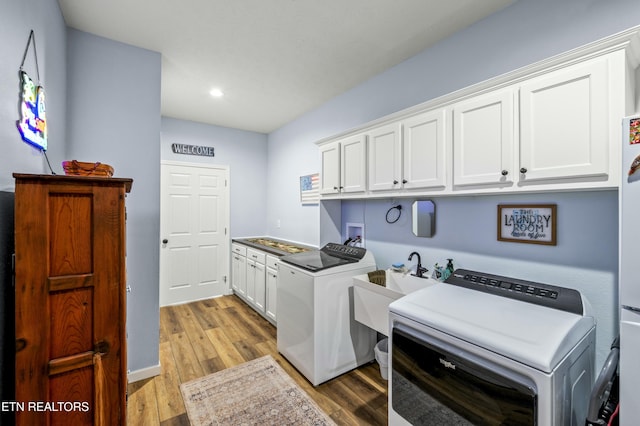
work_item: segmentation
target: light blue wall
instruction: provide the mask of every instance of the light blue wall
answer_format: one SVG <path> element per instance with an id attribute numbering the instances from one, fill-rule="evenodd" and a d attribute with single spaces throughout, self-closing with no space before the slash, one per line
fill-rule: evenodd
<path id="1" fill-rule="evenodd" d="M 132 371 L 158 365 L 158 270 L 160 126 L 160 81 L 161 63 L 159 54 L 118 43 L 66 28 L 57 2 L 41 0 L 0 1 L 0 53 L 3 59 L 0 63 L 0 138 L 2 145 L 0 160 L 0 191 L 14 191 L 13 173 L 49 173 L 45 160 L 39 152 L 21 141 L 15 125 L 18 115 L 18 71 L 30 31 L 35 30 L 40 77 L 46 91 L 49 146 L 48 155 L 55 173 L 62 173 L 61 161 L 71 158 L 109 163 L 115 167 L 117 176 L 133 177 L 133 190 L 127 200 L 128 218 L 128 267 L 129 283 L 133 289 L 128 301 L 129 367 Z M 24 69 L 36 80 L 37 75 L 33 53 L 30 49 Z M 14 225 L 2 222 L 3 227 Z"/>
<path id="2" fill-rule="evenodd" d="M 60 167 L 60 162 L 65 158 L 66 132 L 65 128 L 66 114 L 66 28 L 57 3 L 46 0 L 25 0 L 21 1 L 1 0 L 0 5 L 0 101 L 0 191 L 13 191 L 14 186 L 13 172 L 30 173 L 39 173 L 48 172 L 43 155 L 37 150 L 23 142 L 16 127 L 16 121 L 19 117 L 18 105 L 19 87 L 18 73 L 30 32 L 34 29 L 37 51 L 40 82 L 45 87 L 49 141 L 48 155 L 53 167 Z M 33 46 L 31 45 L 25 61 L 24 69 L 36 83 L 37 75 Z"/>
<path id="3" fill-rule="evenodd" d="M 193 163 L 203 163 L 228 166 L 230 175 L 230 237 L 235 237 L 264 235 L 266 230 L 267 190 L 267 136 L 263 134 L 222 127 L 164 117 L 162 121 L 161 150 L 161 159 L 166 160 Z M 206 157 L 175 154 L 170 148 L 173 143 L 208 146 L 214 147 L 215 157 Z"/>
<path id="4" fill-rule="evenodd" d="M 447 258 L 453 258 L 455 267 L 468 269 L 578 289 L 590 301 L 597 319 L 598 360 L 603 363 L 618 326 L 617 304 L 618 230 L 617 191 L 601 191 L 500 196 L 456 197 L 432 198 L 436 205 L 436 230 L 433 238 L 418 238 L 413 235 L 411 225 L 411 199 L 342 201 L 342 234 L 345 239 L 345 223 L 365 223 L 365 245 L 375 256 L 378 267 L 383 269 L 398 261 L 414 269 L 418 260 L 408 261 L 408 254 L 416 250 L 421 256 L 422 264 L 432 273 L 434 263 L 446 264 Z M 549 246 L 497 241 L 497 204 L 557 204 L 557 246 Z M 387 209 L 398 204 L 402 205 L 402 213 L 398 222 L 389 225 L 385 220 Z"/>
<path id="5" fill-rule="evenodd" d="M 448 38 L 421 53 L 340 95 L 269 135 L 268 200 L 267 234 L 317 245 L 324 238 L 319 227 L 298 225 L 302 223 L 318 224 L 319 207 L 301 207 L 296 196 L 299 175 L 319 171 L 319 154 L 314 142 L 370 121 L 583 45 L 640 24 L 637 14 L 629 12 L 637 9 L 637 0 L 519 0 L 515 4 Z M 495 205 L 502 202 L 512 202 L 520 197 L 468 197 L 435 200 L 443 214 L 438 215 L 439 234 L 435 239 L 420 241 L 411 237 L 408 225 L 392 228 L 378 227 L 379 219 L 390 205 L 383 201 L 343 202 L 342 234 L 347 220 L 361 218 L 366 224 L 367 245 L 383 266 L 405 257 L 414 249 L 422 250 L 429 264 L 453 256 L 461 266 L 538 281 L 576 287 L 589 296 L 598 316 L 598 365 L 603 361 L 617 328 L 617 205 L 615 192 L 583 194 L 553 194 L 531 197 L 531 201 L 542 200 L 559 204 L 560 221 L 569 221 L 557 247 L 532 246 L 523 244 L 497 243 L 495 233 Z M 610 231 L 602 241 L 588 235 L 589 230 L 600 229 L 603 224 Z M 460 212 L 479 212 L 467 222 L 461 222 Z M 565 233 L 576 226 L 585 231 Z M 595 212 L 585 206 L 598 206 Z M 563 217 L 568 211 L 577 215 Z M 275 227 L 279 219 L 282 227 Z"/>
<path id="6" fill-rule="evenodd" d="M 302 218 L 317 217 L 317 212 L 301 208 L 296 197 L 291 197 L 297 189 L 298 177 L 303 174 L 319 171 L 319 154 L 314 142 L 384 116 L 569 50 L 640 24 L 637 14 L 628 12 L 637 8 L 637 0 L 519 0 L 513 5 L 446 39 L 421 53 L 342 94 L 277 130 L 269 134 L 268 196 L 269 200 L 267 232 L 271 235 L 317 244 L 320 239 L 317 229 L 295 226 Z M 281 228 L 276 228 L 277 219 L 281 219 Z"/>
<path id="7" fill-rule="evenodd" d="M 128 354 L 128 369 L 134 371 L 159 365 L 159 213 L 160 139 L 161 122 L 160 99 L 161 57 L 159 53 L 141 49 L 75 30 L 68 29 L 68 84 L 67 99 L 68 157 L 82 161 L 101 161 L 115 167 L 115 176 L 133 178 L 133 188 L 127 199 L 127 260 L 128 284 L 132 289 L 127 302 Z"/>
<path id="8" fill-rule="evenodd" d="M 15 339 L 14 332 L 11 257 L 13 250 L 13 193 L 15 185 L 12 172 L 40 173 L 48 172 L 42 154 L 22 141 L 16 126 L 19 116 L 18 103 L 20 88 L 18 72 L 30 32 L 34 30 L 37 48 L 40 82 L 45 87 L 49 133 L 49 157 L 53 165 L 59 164 L 65 155 L 66 133 L 65 129 L 66 77 L 66 28 L 56 1 L 47 0 L 0 0 L 0 80 L 0 400 L 11 400 L 14 396 L 13 391 L 14 375 L 12 345 L 5 342 Z M 30 48 L 23 68 L 35 81 L 37 77 L 33 48 Z M 9 412 L 0 412 L 0 424 L 12 424 L 14 415 Z"/>

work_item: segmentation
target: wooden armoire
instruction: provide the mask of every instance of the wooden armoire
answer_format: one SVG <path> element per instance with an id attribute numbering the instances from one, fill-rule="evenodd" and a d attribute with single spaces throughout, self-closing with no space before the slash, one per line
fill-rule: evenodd
<path id="1" fill-rule="evenodd" d="M 15 182 L 15 308 L 16 364 L 15 375 L 16 399 L 16 425 L 126 425 L 126 341 L 125 196 L 131 190 L 132 180 L 117 178 L 14 174 Z"/>

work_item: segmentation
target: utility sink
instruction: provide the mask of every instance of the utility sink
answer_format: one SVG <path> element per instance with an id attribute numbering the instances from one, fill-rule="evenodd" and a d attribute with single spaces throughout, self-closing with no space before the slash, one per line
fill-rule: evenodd
<path id="1" fill-rule="evenodd" d="M 367 274 L 360 275 L 353 277 L 354 291 L 354 316 L 357 321 L 383 334 L 388 336 L 388 328 L 389 324 L 388 315 L 388 307 L 390 303 L 408 294 L 423 289 L 439 282 L 430 278 L 422 278 L 407 274 L 393 271 L 389 269 L 385 271 L 385 286 L 370 282 L 369 278 Z"/>

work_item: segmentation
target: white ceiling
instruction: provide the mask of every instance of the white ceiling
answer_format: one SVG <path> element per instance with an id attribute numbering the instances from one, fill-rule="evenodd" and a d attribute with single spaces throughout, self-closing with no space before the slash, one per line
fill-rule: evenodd
<path id="1" fill-rule="evenodd" d="M 513 0 L 210 0 L 58 0 L 66 23 L 70 27 L 121 42 L 162 53 L 161 107 L 163 116 L 264 133 L 269 133 L 336 96 L 429 47 L 436 42 L 511 4 Z M 212 98 L 208 92 L 216 86 L 226 94 L 221 98 Z"/>

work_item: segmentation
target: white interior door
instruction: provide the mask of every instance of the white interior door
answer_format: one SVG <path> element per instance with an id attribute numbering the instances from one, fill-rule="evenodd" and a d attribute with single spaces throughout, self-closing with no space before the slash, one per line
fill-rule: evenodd
<path id="1" fill-rule="evenodd" d="M 230 245 L 227 233 L 229 221 L 228 168 L 221 166 L 212 166 L 186 163 L 165 162 L 161 163 L 161 212 L 160 261 L 160 305 L 165 306 L 214 297 L 230 293 L 228 275 L 228 260 Z"/>

